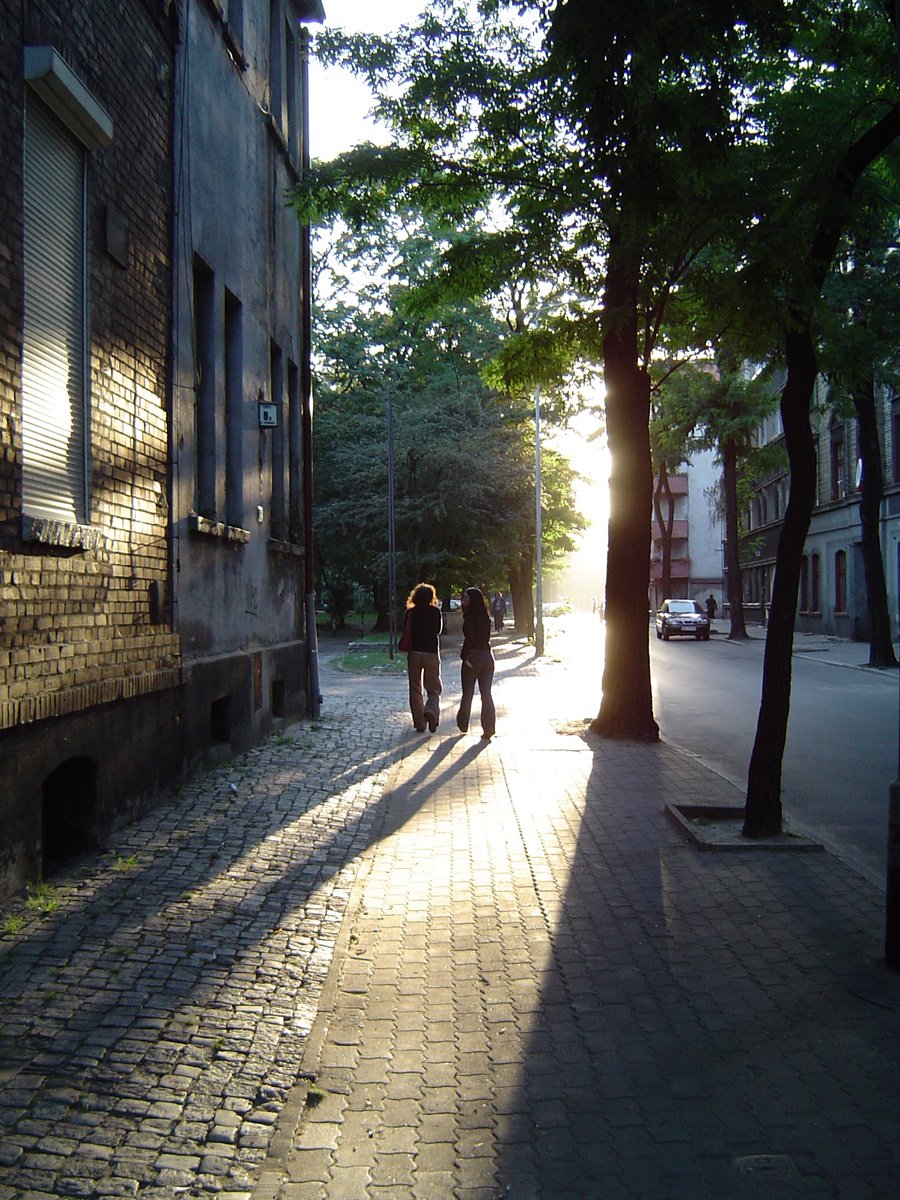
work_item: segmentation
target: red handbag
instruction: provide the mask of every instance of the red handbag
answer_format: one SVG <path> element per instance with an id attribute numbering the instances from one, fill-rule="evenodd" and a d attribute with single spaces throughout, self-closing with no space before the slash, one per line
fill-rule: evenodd
<path id="1" fill-rule="evenodd" d="M 408 609 L 405 615 L 403 629 L 398 644 L 398 650 L 401 652 L 409 652 L 411 649 L 411 623 Z"/>

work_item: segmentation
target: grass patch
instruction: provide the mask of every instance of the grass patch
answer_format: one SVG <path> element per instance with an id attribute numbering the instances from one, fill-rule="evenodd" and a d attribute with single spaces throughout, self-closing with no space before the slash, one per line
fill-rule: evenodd
<path id="1" fill-rule="evenodd" d="M 3 920 L 2 931 L 5 934 L 12 935 L 20 932 L 24 924 L 24 918 L 18 914 L 10 914 Z"/>
<path id="2" fill-rule="evenodd" d="M 353 674 L 380 674 L 405 676 L 407 663 L 406 655 L 396 651 L 393 660 L 385 649 L 364 649 L 350 652 L 332 660 L 333 666 L 341 671 Z"/>
<path id="3" fill-rule="evenodd" d="M 29 887 L 26 905 L 30 910 L 44 914 L 48 914 L 58 910 L 59 902 L 53 887 L 43 881 Z"/>

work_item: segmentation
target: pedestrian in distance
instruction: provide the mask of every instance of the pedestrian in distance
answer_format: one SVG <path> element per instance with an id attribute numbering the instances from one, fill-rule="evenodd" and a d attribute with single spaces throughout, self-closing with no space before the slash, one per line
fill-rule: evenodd
<path id="1" fill-rule="evenodd" d="M 715 618 L 718 605 L 713 594 L 710 593 L 705 603 L 706 611 L 709 620 L 712 622 Z"/>
<path id="2" fill-rule="evenodd" d="M 460 656 L 462 660 L 461 673 L 462 694 L 457 717 L 457 725 L 462 734 L 468 731 L 474 691 L 477 682 L 481 703 L 481 714 L 482 738 L 488 740 L 494 736 L 496 716 L 492 692 L 492 686 L 495 664 L 490 646 L 491 620 L 483 593 L 479 588 L 471 587 L 466 589 L 461 602 L 463 613 L 463 644 Z"/>
<path id="3" fill-rule="evenodd" d="M 503 631 L 507 608 L 505 600 L 500 591 L 495 591 L 491 603 L 491 614 L 493 618 L 494 626 L 494 631 L 499 633 Z"/>
<path id="4" fill-rule="evenodd" d="M 442 616 L 435 588 L 432 584 L 420 583 L 410 593 L 406 602 L 404 633 L 409 635 L 407 658 L 410 709 L 414 726 L 418 732 L 424 732 L 426 728 L 435 733 L 439 723 L 442 686 L 440 656 L 440 637 L 442 630 Z"/>

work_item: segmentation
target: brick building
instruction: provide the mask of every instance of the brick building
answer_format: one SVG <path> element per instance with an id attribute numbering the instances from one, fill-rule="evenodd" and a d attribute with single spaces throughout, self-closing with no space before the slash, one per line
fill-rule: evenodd
<path id="1" fill-rule="evenodd" d="M 284 193 L 297 180 L 303 153 L 302 22 L 324 16 L 319 0 L 0 0 L 0 132 L 4 163 L 0 267 L 0 897 L 16 890 L 73 855 L 98 846 L 112 828 L 133 818 L 165 786 L 207 761 L 253 744 L 306 709 L 310 692 L 304 613 L 303 401 L 308 345 L 303 317 L 304 240 Z"/>
<path id="2" fill-rule="evenodd" d="M 166 5 L 158 0 L 24 3 L 0 0 L 3 174 L 0 234 L 2 373 L 0 377 L 0 812 L 0 894 L 20 886 L 74 850 L 95 844 L 105 829 L 128 817 L 154 780 L 176 768 L 180 654 L 169 616 L 170 571 L 167 533 L 168 381 L 171 222 L 170 143 L 174 40 Z"/>

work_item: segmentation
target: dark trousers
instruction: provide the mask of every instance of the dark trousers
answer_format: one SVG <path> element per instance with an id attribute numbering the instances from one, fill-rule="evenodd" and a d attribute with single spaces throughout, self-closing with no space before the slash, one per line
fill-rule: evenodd
<path id="1" fill-rule="evenodd" d="M 493 659 L 488 665 L 477 671 L 463 661 L 461 671 L 462 695 L 457 716 L 457 726 L 464 733 L 468 729 L 475 686 L 477 681 L 481 702 L 481 725 L 484 736 L 493 736 L 495 731 L 496 715 L 491 691 L 495 665 Z"/>

